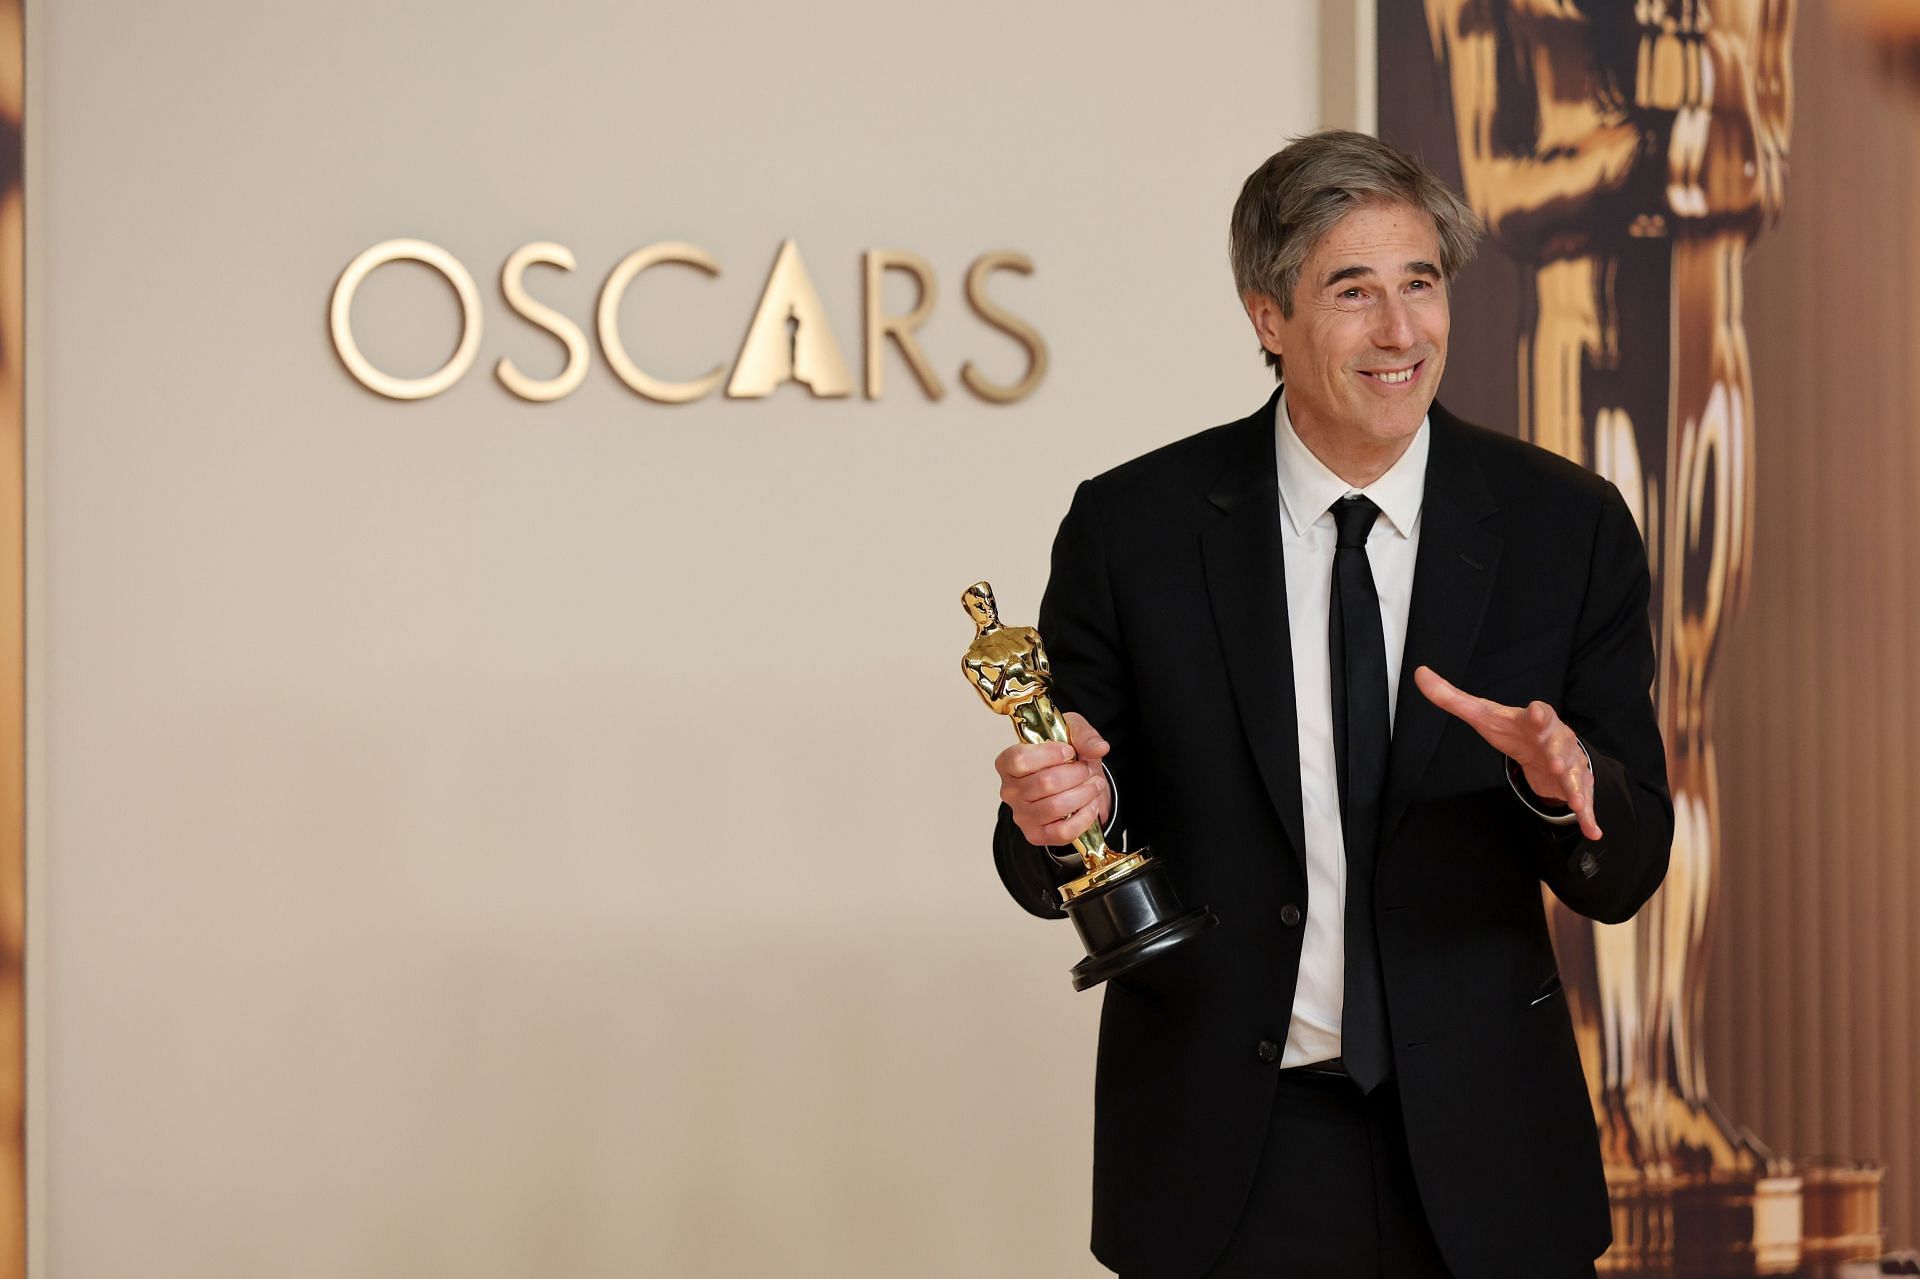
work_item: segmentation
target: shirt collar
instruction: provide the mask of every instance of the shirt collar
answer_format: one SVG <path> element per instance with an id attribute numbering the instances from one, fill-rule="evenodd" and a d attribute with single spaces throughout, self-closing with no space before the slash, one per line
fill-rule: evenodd
<path id="1" fill-rule="evenodd" d="M 1291 423 L 1283 390 L 1276 402 L 1275 421 L 1277 471 L 1282 505 L 1296 534 L 1302 536 L 1335 502 L 1352 493 L 1364 494 L 1380 508 L 1401 538 L 1410 538 L 1422 507 L 1430 442 L 1430 418 L 1424 418 L 1409 446 L 1389 470 L 1364 489 L 1356 489 L 1334 473 L 1300 440 Z"/>

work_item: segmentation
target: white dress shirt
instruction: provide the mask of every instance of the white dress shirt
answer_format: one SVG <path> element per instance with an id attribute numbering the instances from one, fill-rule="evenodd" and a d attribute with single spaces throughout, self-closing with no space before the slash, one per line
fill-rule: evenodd
<path id="1" fill-rule="evenodd" d="M 1349 494 L 1363 494 L 1381 508 L 1366 548 L 1379 599 L 1387 668 L 1389 723 L 1395 715 L 1420 528 L 1430 442 L 1430 423 L 1424 420 L 1400 459 L 1370 486 L 1358 490 L 1332 472 L 1305 445 L 1293 430 L 1283 394 L 1277 405 L 1275 431 L 1288 616 L 1297 714 L 1308 894 L 1301 959 L 1282 1067 L 1289 1068 L 1340 1056 L 1343 999 L 1346 864 L 1332 728 L 1328 621 L 1336 536 L 1332 505 Z"/>

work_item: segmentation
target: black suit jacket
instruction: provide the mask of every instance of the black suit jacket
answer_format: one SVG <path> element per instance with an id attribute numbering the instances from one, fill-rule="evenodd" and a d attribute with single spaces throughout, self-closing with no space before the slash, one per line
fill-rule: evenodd
<path id="1" fill-rule="evenodd" d="M 1610 1241 L 1610 1217 L 1590 1104 L 1544 915 L 1542 881 L 1576 912 L 1610 922 L 1631 916 L 1663 878 L 1673 828 L 1664 754 L 1648 695 L 1654 672 L 1645 552 L 1626 505 L 1610 483 L 1536 447 L 1462 423 L 1436 404 L 1376 875 L 1375 914 L 1406 1135 L 1423 1202 L 1443 1254 L 1459 1279 L 1557 1274 L 1596 1256 Z M 1221 926 L 1105 988 L 1096 1080 L 1093 1251 L 1130 1278 L 1200 1276 L 1221 1252 L 1244 1206 L 1267 1132 L 1277 1066 L 1259 1046 L 1285 1042 L 1302 946 L 1298 912 L 1334 907 L 1309 901 L 1271 402 L 1250 417 L 1177 442 L 1082 484 L 1060 529 L 1040 618 L 1062 706 L 1082 712 L 1109 739 L 1127 836 L 1166 860 L 1185 904 L 1212 907 Z M 1424 663 L 1468 691 L 1514 706 L 1544 699 L 1579 733 L 1593 759 L 1602 842 L 1540 820 L 1510 790 L 1501 756 L 1415 689 L 1411 672 Z M 1021 837 L 1002 807 L 995 856 L 1008 890 L 1031 913 L 1057 917 L 1059 863 Z"/>

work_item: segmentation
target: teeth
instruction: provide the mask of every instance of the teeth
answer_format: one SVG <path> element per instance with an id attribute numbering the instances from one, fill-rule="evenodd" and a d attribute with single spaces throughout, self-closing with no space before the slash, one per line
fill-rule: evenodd
<path id="1" fill-rule="evenodd" d="M 1409 381 L 1415 372 L 1414 367 L 1398 372 L 1381 372 L 1374 374 L 1380 381 L 1391 384 L 1403 383 Z"/>

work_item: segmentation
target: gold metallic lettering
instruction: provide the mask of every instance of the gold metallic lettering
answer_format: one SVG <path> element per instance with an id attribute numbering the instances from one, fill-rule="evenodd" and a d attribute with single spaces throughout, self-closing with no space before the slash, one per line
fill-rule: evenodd
<path id="1" fill-rule="evenodd" d="M 643 396 L 662 403 L 677 404 L 694 401 L 710 393 L 726 375 L 725 366 L 717 366 L 699 378 L 688 382 L 670 382 L 655 377 L 638 368 L 625 350 L 618 330 L 619 306 L 627 288 L 639 273 L 662 262 L 691 266 L 711 276 L 719 275 L 719 263 L 698 246 L 683 242 L 661 242 L 633 252 L 615 267 L 602 289 L 597 308 L 597 329 L 603 352 L 610 366 L 626 385 Z"/>
<path id="2" fill-rule="evenodd" d="M 913 335 L 934 310 L 938 295 L 937 281 L 931 266 L 923 257 L 902 250 L 869 250 L 864 259 L 866 397 L 870 399 L 881 399 L 884 383 L 885 340 L 892 336 L 929 400 L 939 401 L 946 391 Z M 915 277 L 919 290 L 918 304 L 904 316 L 884 315 L 884 274 L 889 270 L 904 270 Z"/>
<path id="3" fill-rule="evenodd" d="M 774 263 L 738 357 L 725 394 L 731 398 L 758 398 L 770 394 L 782 381 L 798 381 L 819 398 L 841 398 L 852 394 L 853 384 L 823 306 L 793 239 L 785 240 Z"/>
<path id="4" fill-rule="evenodd" d="M 377 244 L 357 256 L 342 273 L 331 298 L 330 327 L 336 352 L 350 373 L 367 388 L 392 399 L 409 400 L 427 399 L 448 389 L 468 371 L 477 355 L 483 324 L 479 293 L 473 278 L 453 255 L 433 243 L 410 239 L 394 239 Z M 423 378 L 399 378 L 377 369 L 360 350 L 351 331 L 351 309 L 355 293 L 367 276 L 380 265 L 403 260 L 418 261 L 437 270 L 453 285 L 462 309 L 462 334 L 453 355 L 439 371 Z"/>
<path id="5" fill-rule="evenodd" d="M 971 307 L 984 321 L 1006 333 L 1024 346 L 1028 357 L 1028 372 L 1010 388 L 997 385 L 980 374 L 970 360 L 963 365 L 960 376 L 968 389 L 981 398 L 997 404 L 1011 404 L 1030 394 L 1044 377 L 1048 366 L 1047 346 L 1037 331 L 990 300 L 985 293 L 985 279 L 995 270 L 1006 269 L 1029 275 L 1034 267 L 1026 255 L 1013 251 L 999 251 L 982 255 L 969 268 L 966 283 L 966 295 Z"/>
<path id="6" fill-rule="evenodd" d="M 558 338 L 567 350 L 567 363 L 560 373 L 549 381 L 528 377 L 507 357 L 500 358 L 495 369 L 497 378 L 511 393 L 532 402 L 551 402 L 574 392 L 585 379 L 590 359 L 584 332 L 571 319 L 529 296 L 524 285 L 524 272 L 530 264 L 554 265 L 571 272 L 577 266 L 573 253 L 562 245 L 549 242 L 536 242 L 522 246 L 508 258 L 502 269 L 501 287 L 510 307 L 524 318 Z"/>

